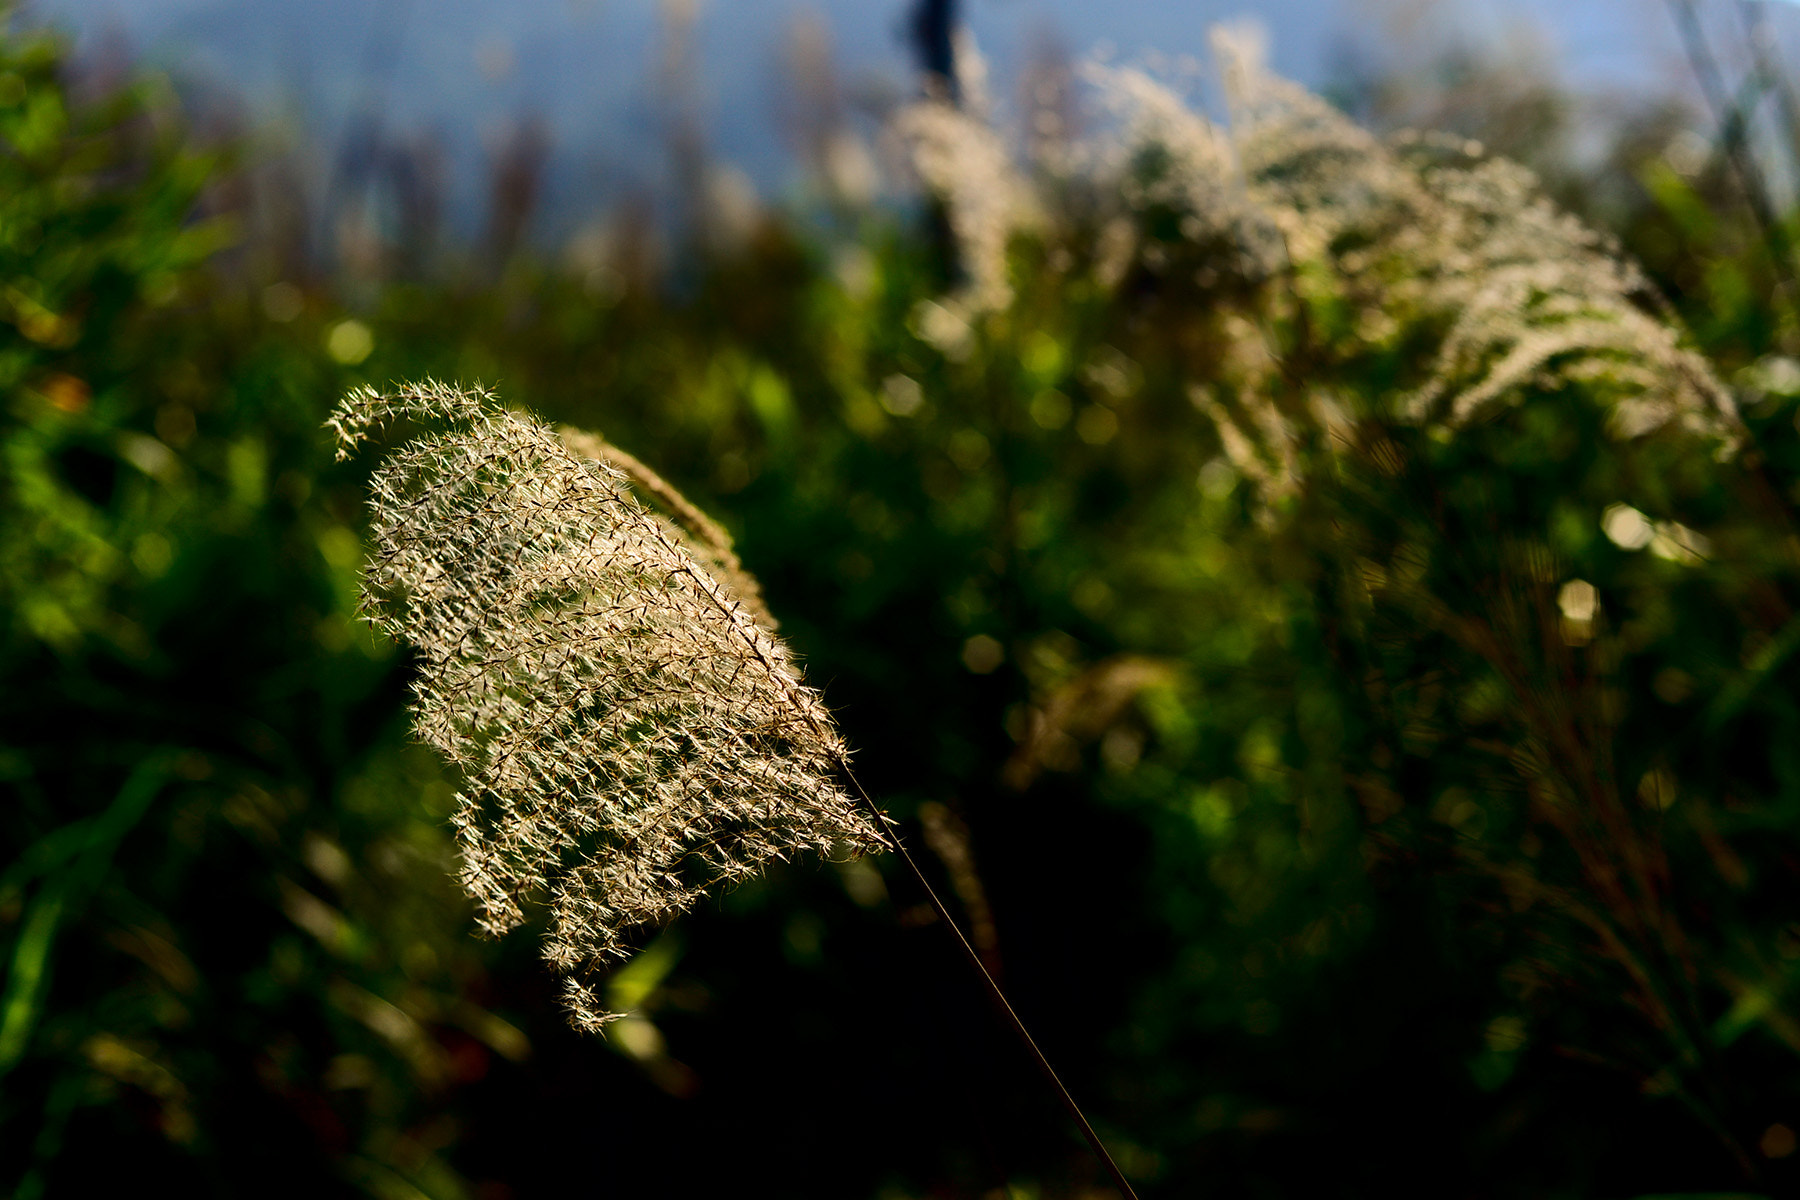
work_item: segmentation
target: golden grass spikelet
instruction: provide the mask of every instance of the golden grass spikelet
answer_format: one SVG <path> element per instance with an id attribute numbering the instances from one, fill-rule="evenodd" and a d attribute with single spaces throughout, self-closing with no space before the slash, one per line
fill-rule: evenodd
<path id="1" fill-rule="evenodd" d="M 628 953 L 633 934 L 688 910 L 713 886 L 753 876 L 769 861 L 801 852 L 876 851 L 884 838 L 835 782 L 846 751 L 821 700 L 803 685 L 781 642 L 700 562 L 690 544 L 636 501 L 622 473 L 600 460 L 574 455 L 555 430 L 500 406 L 490 393 L 427 382 L 380 392 L 367 387 L 349 393 L 330 419 L 344 457 L 374 431 L 403 419 L 424 429 L 381 462 L 372 479 L 372 551 L 364 586 L 364 609 L 375 627 L 415 648 L 414 729 L 463 776 L 454 824 L 462 857 L 461 883 L 476 902 L 482 929 L 496 936 L 521 923 L 529 898 L 549 903 L 545 957 L 566 977 L 565 996 L 577 1026 L 595 1029 L 611 1019 L 581 976 Z"/>
<path id="2" fill-rule="evenodd" d="M 743 567 L 728 533 L 648 465 L 595 433 L 568 425 L 557 428 L 565 446 L 578 457 L 595 459 L 626 475 L 638 494 L 647 496 L 669 520 L 669 526 L 692 556 L 768 631 L 777 632 L 779 624 L 764 602 L 759 582 Z"/>

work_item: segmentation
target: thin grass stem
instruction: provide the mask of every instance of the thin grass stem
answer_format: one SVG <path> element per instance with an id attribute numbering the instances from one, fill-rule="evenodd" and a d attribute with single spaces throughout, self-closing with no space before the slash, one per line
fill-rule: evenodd
<path id="1" fill-rule="evenodd" d="M 966 961 L 979 977 L 991 999 L 1035 1062 L 1046 1081 L 1077 1126 L 1125 1200 L 1137 1200 L 1136 1193 L 1095 1130 L 1040 1048 L 973 946 L 938 895 L 886 816 L 857 778 L 846 760 L 840 757 L 838 764 L 853 793 L 866 807 L 877 830 L 882 832 L 894 853 L 904 864 L 941 922 L 948 929 Z"/>

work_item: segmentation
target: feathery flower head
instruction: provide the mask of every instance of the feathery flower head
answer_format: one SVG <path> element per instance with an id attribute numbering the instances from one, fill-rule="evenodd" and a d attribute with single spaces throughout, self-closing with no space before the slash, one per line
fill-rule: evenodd
<path id="1" fill-rule="evenodd" d="M 1534 396 L 1558 392 L 1603 409 L 1609 436 L 1626 442 L 1667 428 L 1710 440 L 1727 456 L 1741 443 L 1743 430 L 1732 396 L 1685 339 L 1651 284 L 1605 237 L 1556 207 L 1529 171 L 1463 139 L 1414 134 L 1383 141 L 1301 86 L 1269 72 L 1254 28 L 1216 28 L 1212 38 L 1231 120 L 1219 128 L 1142 71 L 1094 66 L 1086 72 L 1121 123 L 1119 150 L 1093 158 L 1108 176 L 1099 187 L 1146 229 L 1175 213 L 1182 236 L 1254 282 L 1284 269 L 1295 294 L 1351 315 L 1356 324 L 1349 343 L 1375 346 L 1423 334 L 1417 371 L 1367 413 L 1324 381 L 1306 381 L 1304 397 L 1268 370 L 1245 370 L 1229 405 L 1196 386 L 1194 404 L 1215 422 L 1226 458 L 1272 502 L 1293 494 L 1307 468 L 1303 447 L 1347 448 L 1355 419 L 1371 415 L 1450 434 L 1497 418 Z M 1261 321 L 1233 321 L 1233 359 L 1274 362 Z M 1180 249 L 1158 245 L 1165 261 Z"/>
<path id="2" fill-rule="evenodd" d="M 834 781 L 847 752 L 820 698 L 806 687 L 771 628 L 701 564 L 730 551 L 715 525 L 694 544 L 644 508 L 626 487 L 627 476 L 598 459 L 578 457 L 557 431 L 500 406 L 491 394 L 428 381 L 387 391 L 353 390 L 331 415 L 342 459 L 377 429 L 405 419 L 424 430 L 385 459 L 372 478 L 373 548 L 365 579 L 364 606 L 373 626 L 415 648 L 414 729 L 463 776 L 454 823 L 462 858 L 461 878 L 485 931 L 496 936 L 521 923 L 527 898 L 547 899 L 550 917 L 545 956 L 565 977 L 565 998 L 577 1027 L 597 1028 L 610 1020 L 582 975 L 628 953 L 632 934 L 689 910 L 712 886 L 753 876 L 769 861 L 801 852 L 870 852 L 884 848 L 883 835 Z"/>

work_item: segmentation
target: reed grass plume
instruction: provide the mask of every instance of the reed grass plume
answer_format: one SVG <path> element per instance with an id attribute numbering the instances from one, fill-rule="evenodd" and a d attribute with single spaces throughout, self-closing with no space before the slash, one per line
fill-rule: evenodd
<path id="1" fill-rule="evenodd" d="M 969 34 L 962 30 L 955 41 L 955 70 L 962 94 L 959 101 L 938 90 L 900 109 L 891 122 L 922 185 L 942 202 L 949 227 L 959 246 L 964 279 L 954 302 L 976 315 L 1006 308 L 1014 298 L 1008 272 L 1007 249 L 1013 235 L 1039 227 L 1043 212 L 1029 180 L 1013 161 L 1005 138 L 990 120 L 991 104 L 986 91 L 987 69 Z"/>
<path id="2" fill-rule="evenodd" d="M 1530 171 L 1465 140 L 1413 134 L 1381 139 L 1302 87 L 1267 70 L 1260 33 L 1240 26 L 1214 28 L 1212 40 L 1228 119 L 1215 122 L 1147 69 L 1092 63 L 1082 73 L 1099 105 L 1101 133 L 1067 152 L 1068 173 L 1029 175 L 1000 154 L 1010 139 L 970 113 L 931 99 L 902 113 L 919 174 L 947 206 L 967 284 L 962 297 L 972 316 L 1005 309 L 1014 297 L 1006 246 L 1018 236 L 1039 236 L 1110 288 L 1188 273 L 1215 291 L 1235 343 L 1226 353 L 1262 369 L 1236 373 L 1241 385 L 1223 396 L 1196 388 L 1194 402 L 1219 431 L 1223 452 L 1242 474 L 1275 498 L 1293 492 L 1310 444 L 1326 447 L 1362 416 L 1438 429 L 1448 434 L 1516 407 L 1527 396 L 1568 386 L 1604 406 L 1610 435 L 1628 441 L 1674 426 L 1735 448 L 1743 432 L 1731 395 L 1684 339 L 1651 283 L 1603 236 L 1554 206 Z M 1375 353 L 1404 346 L 1405 368 L 1384 397 L 1352 401 L 1312 374 L 1296 383 L 1267 339 L 1295 304 L 1316 324 L 1349 321 L 1341 342 Z M 1196 378 L 1219 378 L 1211 362 L 1193 364 Z M 1271 282 L 1290 307 L 1269 299 Z"/>
<path id="3" fill-rule="evenodd" d="M 951 231 L 959 244 L 966 281 L 958 298 L 974 313 L 1006 308 L 1014 300 L 1006 260 L 1008 242 L 1017 233 L 1039 224 L 1039 211 L 1031 188 L 1011 162 L 1004 140 L 984 120 L 935 97 L 910 106 L 896 117 L 896 127 L 910 151 L 913 168 L 927 188 L 942 199 Z"/>
<path id="4" fill-rule="evenodd" d="M 1462 139 L 1407 132 L 1384 142 L 1316 96 L 1266 70 L 1260 38 L 1244 29 L 1219 29 L 1213 35 L 1230 112 L 1231 136 L 1248 200 L 1280 234 L 1299 302 L 1351 312 L 1355 340 L 1377 350 L 1426 335 L 1415 373 L 1369 411 L 1344 412 L 1342 399 L 1307 381 L 1305 402 L 1272 412 L 1267 387 L 1236 409 L 1237 442 L 1257 442 L 1265 475 L 1271 462 L 1292 474 L 1292 444 L 1311 438 L 1329 448 L 1348 447 L 1347 430 L 1356 417 L 1371 417 L 1440 430 L 1447 436 L 1519 405 L 1529 396 L 1561 393 L 1603 406 L 1609 435 L 1628 441 L 1671 427 L 1716 440 L 1727 454 L 1736 447 L 1742 431 L 1733 399 L 1702 357 L 1689 348 L 1653 285 L 1605 237 L 1556 207 L 1527 169 Z"/>
<path id="5" fill-rule="evenodd" d="M 665 516 L 665 527 L 733 598 L 771 633 L 778 631 L 778 622 L 765 605 L 758 580 L 743 567 L 728 532 L 647 464 L 593 432 L 564 425 L 557 430 L 565 445 L 576 457 L 597 460 L 623 474 L 638 494 L 648 497 Z"/>
<path id="6" fill-rule="evenodd" d="M 835 782 L 847 752 L 828 713 L 757 612 L 704 565 L 742 579 L 723 532 L 696 511 L 672 514 L 690 530 L 686 538 L 633 497 L 626 474 L 597 457 L 578 456 L 559 432 L 500 405 L 489 392 L 426 382 L 384 391 L 360 388 L 343 399 L 330 420 L 343 458 L 381 428 L 405 421 L 420 430 L 383 460 L 372 479 L 372 550 L 364 585 L 365 612 L 375 627 L 415 649 L 414 730 L 463 777 L 453 820 L 462 860 L 461 881 L 477 905 L 481 929 L 495 936 L 519 925 L 534 897 L 549 904 L 545 957 L 565 978 L 565 999 L 576 1026 L 595 1030 L 611 1019 L 585 976 L 629 952 L 633 934 L 689 910 L 710 888 L 751 877 L 768 863 L 806 850 L 826 854 L 881 850 L 884 837 Z"/>

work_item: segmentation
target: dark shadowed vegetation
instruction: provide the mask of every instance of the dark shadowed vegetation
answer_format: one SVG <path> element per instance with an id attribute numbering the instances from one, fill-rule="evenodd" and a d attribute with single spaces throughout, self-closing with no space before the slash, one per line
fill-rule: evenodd
<path id="1" fill-rule="evenodd" d="M 103 1194 L 151 1181 L 198 1195 L 525 1197 L 562 1195 L 1105 1196 L 1103 1176 L 970 983 L 931 910 L 889 859 L 840 853 L 867 832 L 828 784 L 754 740 L 784 719 L 757 686 L 708 673 L 720 777 L 675 799 L 761 804 L 732 773 L 777 764 L 800 811 L 779 839 L 720 853 L 721 890 L 645 888 L 622 941 L 570 917 L 587 892 L 526 887 L 620 862 L 561 858 L 596 826 L 507 828 L 515 784 L 554 808 L 614 742 L 559 743 L 525 782 L 436 755 L 482 723 L 433 689 L 432 660 L 359 619 L 366 558 L 373 456 L 338 463 L 324 422 L 346 392 L 408 379 L 458 380 L 606 443 L 489 412 L 548 462 L 583 445 L 655 492 L 684 535 L 794 653 L 887 808 L 1144 1196 L 1788 1196 L 1800 1183 L 1800 361 L 1793 216 L 1772 191 L 1791 143 L 1777 65 L 1701 120 L 1673 105 L 1630 114 L 1604 156 L 1559 156 L 1555 89 L 1505 91 L 1464 62 L 1446 89 L 1414 77 L 1351 78 L 1332 105 L 1266 72 L 1249 35 L 1220 34 L 1216 118 L 1152 72 L 1043 61 L 1014 106 L 991 103 L 966 55 L 872 127 L 821 84 L 797 138 L 814 182 L 786 208 L 760 208 L 670 120 L 676 214 L 627 202 L 554 253 L 528 236 L 543 148 L 528 121 L 496 156 L 487 234 L 465 247 L 440 230 L 428 153 L 376 145 L 327 213 L 304 211 L 291 159 L 201 114 L 155 79 L 102 79 L 39 34 L 0 39 L 0 1184 L 22 1197 Z M 460 663 L 548 722 L 556 671 L 518 659 Z M 605 1036 L 570 1030 L 558 966 L 617 955 L 581 998 Z M 404 584 L 492 556 L 452 542 Z M 608 760 L 608 787 L 637 787 L 662 765 Z M 615 696 L 655 697 L 659 676 L 637 662 Z M 444 736 L 415 741 L 407 707 L 417 694 Z M 572 567 L 548 591 L 615 586 Z"/>

